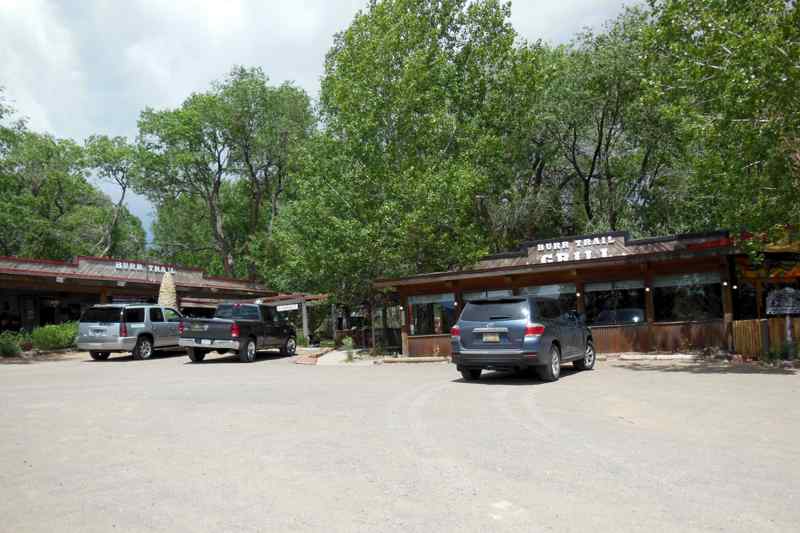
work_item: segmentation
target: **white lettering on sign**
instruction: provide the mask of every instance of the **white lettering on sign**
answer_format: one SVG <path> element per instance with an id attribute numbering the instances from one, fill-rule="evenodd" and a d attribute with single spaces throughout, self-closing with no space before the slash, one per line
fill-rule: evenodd
<path id="1" fill-rule="evenodd" d="M 589 260 L 595 258 L 605 258 L 615 255 L 625 255 L 625 250 L 619 250 L 620 246 L 612 234 L 598 237 L 580 238 L 569 241 L 563 241 L 539 243 L 535 246 L 538 253 L 538 262 L 543 264 L 573 261 Z M 534 253 L 531 258 L 535 261 Z"/>
<path id="2" fill-rule="evenodd" d="M 146 264 L 133 262 L 115 261 L 115 270 L 138 271 L 142 272 L 146 271 L 154 273 L 175 273 L 175 268 L 161 265 Z"/>

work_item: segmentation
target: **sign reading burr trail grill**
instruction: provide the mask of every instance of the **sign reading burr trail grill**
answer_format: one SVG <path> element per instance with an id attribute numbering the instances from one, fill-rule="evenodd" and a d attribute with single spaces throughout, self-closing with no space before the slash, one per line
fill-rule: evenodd
<path id="1" fill-rule="evenodd" d="M 790 287 L 786 287 L 782 289 L 772 291 L 768 294 L 767 301 L 767 315 L 800 314 L 800 291 L 794 289 Z"/>

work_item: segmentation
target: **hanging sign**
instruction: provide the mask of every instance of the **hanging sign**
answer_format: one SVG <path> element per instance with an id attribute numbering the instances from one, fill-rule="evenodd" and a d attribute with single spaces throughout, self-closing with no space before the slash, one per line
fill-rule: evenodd
<path id="1" fill-rule="evenodd" d="M 610 234 L 605 236 L 580 238 L 568 240 L 539 243 L 534 247 L 529 247 L 529 254 L 530 262 L 543 264 L 604 258 L 627 254 L 623 240 Z"/>
<path id="2" fill-rule="evenodd" d="M 800 314 L 800 291 L 790 287 L 784 287 L 786 288 L 773 290 L 768 294 L 767 301 L 767 315 L 777 315 Z"/>
<path id="3" fill-rule="evenodd" d="M 295 303 L 296 304 L 288 304 L 280 305 L 276 306 L 277 311 L 281 312 L 297 310 L 299 307 L 299 305 Z"/>

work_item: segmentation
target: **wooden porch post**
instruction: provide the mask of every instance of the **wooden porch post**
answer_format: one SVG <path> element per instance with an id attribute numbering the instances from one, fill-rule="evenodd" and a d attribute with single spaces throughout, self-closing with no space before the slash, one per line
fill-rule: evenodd
<path id="1" fill-rule="evenodd" d="M 401 341 L 402 345 L 401 347 L 402 355 L 407 356 L 411 355 L 409 352 L 409 337 L 411 318 L 411 311 L 408 302 L 407 296 L 403 294 L 401 297 L 401 305 L 403 320 L 401 331 Z"/>
<path id="2" fill-rule="evenodd" d="M 309 342 L 310 336 L 308 317 L 307 307 L 306 302 L 304 297 L 300 305 L 301 309 L 302 327 L 304 337 L 308 343 Z"/>
<path id="3" fill-rule="evenodd" d="M 100 291 L 100 304 L 104 304 L 109 302 L 109 289 L 105 287 L 102 287 Z"/>
<path id="4" fill-rule="evenodd" d="M 647 324 L 646 346 L 642 347 L 644 351 L 652 351 L 656 344 L 654 339 L 655 335 L 655 328 L 654 324 L 655 320 L 655 314 L 653 288 L 653 276 L 648 264 L 645 274 L 645 303 L 646 307 L 645 311 L 646 315 L 645 316 Z"/>
<path id="5" fill-rule="evenodd" d="M 725 337 L 725 346 L 728 351 L 734 351 L 732 330 L 733 328 L 733 304 L 732 291 L 729 273 L 726 263 L 721 269 L 722 290 L 723 318 Z"/>

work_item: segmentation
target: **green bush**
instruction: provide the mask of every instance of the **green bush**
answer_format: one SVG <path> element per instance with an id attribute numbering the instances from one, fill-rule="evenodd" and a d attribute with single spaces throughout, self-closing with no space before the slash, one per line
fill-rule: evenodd
<path id="1" fill-rule="evenodd" d="M 66 348 L 74 346 L 76 337 L 78 332 L 78 326 L 77 322 L 69 322 L 58 325 L 49 325 L 34 329 L 31 335 L 34 347 L 41 350 L 46 350 Z"/>
<path id="2" fill-rule="evenodd" d="M 345 350 L 349 351 L 353 350 L 354 346 L 354 342 L 352 338 L 353 337 L 348 336 L 344 337 L 341 341 L 341 345 Z"/>
<path id="3" fill-rule="evenodd" d="M 16 334 L 7 331 L 0 334 L 0 356 L 5 357 L 13 357 L 17 356 L 22 352 Z"/>
<path id="4" fill-rule="evenodd" d="M 301 333 L 298 333 L 296 337 L 296 341 L 298 346 L 305 347 L 309 346 L 308 345 L 308 341 L 306 337 Z"/>

